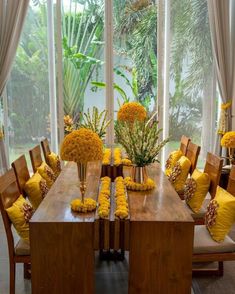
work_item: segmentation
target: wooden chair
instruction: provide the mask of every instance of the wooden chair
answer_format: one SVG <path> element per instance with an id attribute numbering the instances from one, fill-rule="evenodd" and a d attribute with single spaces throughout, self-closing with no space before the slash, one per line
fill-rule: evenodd
<path id="1" fill-rule="evenodd" d="M 183 155 L 186 155 L 186 150 L 187 152 L 188 145 L 191 140 L 191 139 L 187 137 L 184 135 L 181 137 L 180 146 L 180 150 L 182 151 Z"/>
<path id="2" fill-rule="evenodd" d="M 29 152 L 32 165 L 33 169 L 34 174 L 36 172 L 38 167 L 42 164 L 43 160 L 42 159 L 40 145 L 35 146 L 33 149 L 32 148 Z"/>
<path id="3" fill-rule="evenodd" d="M 201 147 L 195 144 L 190 141 L 189 141 L 185 156 L 189 159 L 191 163 L 190 174 L 192 174 L 195 169 L 197 165 L 198 158 L 200 151 Z"/>
<path id="4" fill-rule="evenodd" d="M 48 140 L 46 137 L 42 142 L 41 140 L 41 145 L 43 152 L 46 163 L 49 164 L 48 160 L 48 156 L 51 152 Z"/>
<path id="5" fill-rule="evenodd" d="M 204 168 L 204 172 L 208 174 L 210 178 L 210 185 L 209 190 L 207 195 L 212 199 L 215 197 L 217 187 L 219 184 L 220 177 L 222 169 L 223 161 L 223 159 L 222 159 L 216 155 L 213 154 L 208 152 L 207 154 L 206 163 Z M 206 212 L 206 208 L 202 206 L 202 207 L 199 212 L 200 213 L 195 213 L 190 209 L 186 203 L 185 202 L 185 206 L 187 209 L 191 214 L 194 220 L 196 225 L 204 224 L 204 217 Z"/>
<path id="6" fill-rule="evenodd" d="M 30 278 L 29 270 L 30 258 L 30 252 L 29 245 L 24 243 L 26 241 L 20 240 L 15 247 L 14 243 L 14 239 L 12 231 L 12 224 L 5 209 L 10 208 L 20 195 L 20 194 L 13 169 L 11 169 L 4 174 L 4 175 L 0 177 L 0 208 L 7 237 L 9 255 L 10 275 L 10 294 L 15 294 L 15 271 L 16 263 L 24 263 L 24 278 Z"/>
<path id="7" fill-rule="evenodd" d="M 23 155 L 21 156 L 11 164 L 13 169 L 14 170 L 18 186 L 21 194 L 25 196 L 26 198 L 26 194 L 24 190 L 24 187 L 26 183 L 30 178 L 30 176 L 26 160 L 25 155 Z"/>
<path id="8" fill-rule="evenodd" d="M 235 196 L 235 165 L 232 165 L 232 167 L 230 173 L 227 187 L 227 191 L 233 195 Z"/>

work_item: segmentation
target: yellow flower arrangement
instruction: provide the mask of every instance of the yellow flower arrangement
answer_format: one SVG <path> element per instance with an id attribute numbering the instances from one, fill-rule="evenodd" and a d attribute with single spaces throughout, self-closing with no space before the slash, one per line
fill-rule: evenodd
<path id="1" fill-rule="evenodd" d="M 103 157 L 102 164 L 105 165 L 109 165 L 111 161 L 111 149 L 109 148 L 105 148 L 103 153 Z"/>
<path id="2" fill-rule="evenodd" d="M 139 103 L 135 102 L 127 102 L 129 103 L 124 103 L 119 110 L 117 114 L 117 117 L 118 121 L 122 121 L 132 123 L 134 123 L 135 120 L 139 121 L 143 121 L 146 119 L 147 115 L 146 109 Z"/>
<path id="3" fill-rule="evenodd" d="M 121 219 L 123 219 L 127 218 L 129 214 L 128 203 L 126 196 L 125 185 L 123 177 L 117 177 L 115 180 L 115 201 L 116 205 L 115 212 L 115 216 Z"/>
<path id="4" fill-rule="evenodd" d="M 127 188 L 127 189 L 135 191 L 142 191 L 151 190 L 155 188 L 155 184 L 153 180 L 149 178 L 147 179 L 146 183 L 142 183 L 142 184 L 134 182 L 131 178 L 132 177 L 126 177 L 124 180 L 125 184 Z"/>
<path id="5" fill-rule="evenodd" d="M 111 182 L 111 178 L 107 177 L 103 177 L 102 179 L 101 177 L 101 185 L 99 194 L 98 199 L 99 208 L 98 209 L 98 213 L 99 217 L 103 219 L 108 217 L 110 213 L 110 192 Z"/>
<path id="6" fill-rule="evenodd" d="M 75 199 L 71 201 L 71 208 L 73 211 L 87 213 L 85 212 L 90 212 L 95 210 L 96 208 L 96 201 L 90 198 L 86 198 L 83 203 L 81 199 Z"/>
<path id="7" fill-rule="evenodd" d="M 122 160 L 122 164 L 125 166 L 132 166 L 132 161 L 131 160 L 127 158 L 123 158 Z"/>
<path id="8" fill-rule="evenodd" d="M 65 137 L 61 147 L 61 152 L 60 150 L 61 160 L 72 161 L 79 163 L 85 164 L 90 161 L 102 160 L 103 156 L 103 151 L 102 149 L 103 145 L 101 140 L 97 134 L 90 130 L 85 128 L 81 128 L 81 129 L 73 131 Z"/>
<path id="9" fill-rule="evenodd" d="M 235 131 L 232 131 L 225 133 L 221 140 L 221 145 L 222 147 L 231 148 L 235 148 Z"/>
<path id="10" fill-rule="evenodd" d="M 114 148 L 113 154 L 114 160 L 114 164 L 115 166 L 119 166 L 122 162 L 122 156 L 121 149 L 119 148 Z"/>

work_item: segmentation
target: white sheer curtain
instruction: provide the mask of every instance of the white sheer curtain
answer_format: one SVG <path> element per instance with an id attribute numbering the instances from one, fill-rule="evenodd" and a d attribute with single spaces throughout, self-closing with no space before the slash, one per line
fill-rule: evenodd
<path id="1" fill-rule="evenodd" d="M 227 103 L 235 101 L 235 48 L 233 45 L 230 22 L 230 0 L 207 0 L 208 4 L 209 20 L 210 24 L 213 53 L 216 69 L 218 84 L 223 105 L 227 109 L 222 109 L 221 112 L 222 116 L 220 118 L 220 135 L 227 131 L 231 129 L 232 118 L 231 113 L 231 106 Z M 218 133 L 216 142 L 215 151 L 217 153 L 219 153 L 220 147 L 220 136 Z"/>
<path id="2" fill-rule="evenodd" d="M 29 2 L 29 0 L 0 0 L 0 97 L 2 96 L 8 77 L 10 73 L 12 64 L 15 56 L 21 33 Z M 4 142 L 4 136 L 0 136 L 0 170 L 2 173 L 7 170 L 7 163 Z M 0 130 L 1 135 L 3 130 Z"/>

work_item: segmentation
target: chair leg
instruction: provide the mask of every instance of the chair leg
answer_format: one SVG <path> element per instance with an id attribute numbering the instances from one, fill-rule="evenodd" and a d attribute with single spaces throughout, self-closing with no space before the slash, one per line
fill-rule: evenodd
<path id="1" fill-rule="evenodd" d="M 15 294 L 15 264 L 14 262 L 10 262 L 10 294 Z"/>
<path id="2" fill-rule="evenodd" d="M 197 276 L 209 276 L 213 275 L 218 276 L 223 276 L 224 271 L 223 268 L 223 261 L 219 261 L 218 264 L 218 268 L 216 269 L 205 269 L 199 268 L 193 269 L 192 273 L 194 277 Z"/>
<path id="3" fill-rule="evenodd" d="M 27 263 L 24 263 L 24 279 L 31 279 L 31 264 Z"/>

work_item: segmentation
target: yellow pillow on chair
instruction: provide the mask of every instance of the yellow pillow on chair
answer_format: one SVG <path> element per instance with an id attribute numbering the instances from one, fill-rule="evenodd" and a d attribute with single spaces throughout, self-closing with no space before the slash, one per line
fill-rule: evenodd
<path id="1" fill-rule="evenodd" d="M 47 156 L 47 158 L 49 165 L 55 174 L 57 178 L 58 176 L 61 171 L 61 167 L 60 160 L 58 155 L 52 152 Z"/>
<path id="2" fill-rule="evenodd" d="M 33 209 L 22 195 L 20 195 L 18 199 L 14 202 L 12 206 L 6 209 L 6 211 L 14 227 L 21 238 L 26 241 L 29 242 L 29 220 L 31 217 L 33 213 Z"/>
<path id="3" fill-rule="evenodd" d="M 207 211 L 205 218 L 205 223 L 210 234 L 213 239 L 218 242 L 222 242 L 226 236 L 229 232 L 232 226 L 235 221 L 235 197 L 229 193 L 225 190 L 218 186 L 217 189 L 215 198 L 211 200 L 208 206 Z"/>
<path id="4" fill-rule="evenodd" d="M 193 212 L 198 213 L 200 210 L 204 200 L 208 192 L 210 185 L 210 178 L 208 174 L 206 173 L 201 172 L 197 169 L 195 169 L 192 175 L 189 179 L 186 180 L 186 183 L 184 189 L 184 197 L 185 201 L 190 208 L 191 208 Z"/>
<path id="5" fill-rule="evenodd" d="M 172 170 L 176 163 L 183 155 L 182 151 L 180 150 L 174 150 L 176 151 L 172 151 L 169 156 L 166 162 L 165 169 L 166 167 L 165 173 L 168 177 L 171 174 Z"/>
<path id="6" fill-rule="evenodd" d="M 187 157 L 183 156 L 176 162 L 176 163 L 172 170 L 172 171 L 168 179 L 172 184 L 174 187 L 176 191 L 180 191 L 184 189 L 184 186 L 191 166 L 191 162 L 190 161 Z"/>
<path id="7" fill-rule="evenodd" d="M 35 210 L 36 210 L 39 205 L 43 199 L 46 195 L 49 190 L 45 179 L 37 172 L 25 183 L 24 189 L 28 197 L 30 202 Z"/>
<path id="8" fill-rule="evenodd" d="M 56 179 L 56 177 L 52 169 L 44 162 L 40 165 L 41 166 L 37 168 L 38 173 L 45 179 L 48 187 L 50 188 L 53 184 Z"/>

